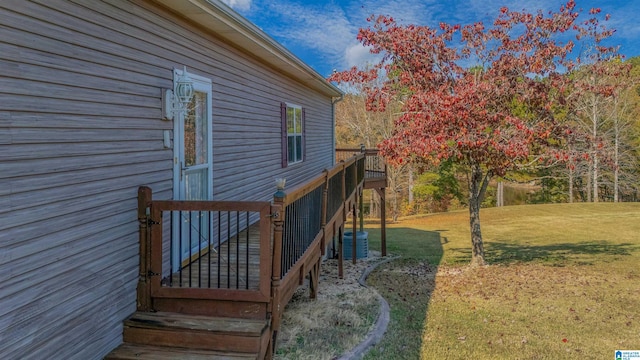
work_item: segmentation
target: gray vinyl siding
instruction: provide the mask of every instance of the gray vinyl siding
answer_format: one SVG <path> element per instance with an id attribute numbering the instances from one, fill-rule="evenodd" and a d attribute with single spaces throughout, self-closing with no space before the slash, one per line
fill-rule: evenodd
<path id="1" fill-rule="evenodd" d="M 135 311 L 138 256 L 137 187 L 147 185 L 153 189 L 155 199 L 172 199 L 172 171 L 173 149 L 163 148 L 163 130 L 173 131 L 173 122 L 161 119 L 161 89 L 172 87 L 172 68 L 186 65 L 189 71 L 213 79 L 213 183 L 215 200 L 269 200 L 275 190 L 274 177 L 285 176 L 288 188 L 300 183 L 332 164 L 331 99 L 277 73 L 252 56 L 218 40 L 216 36 L 146 1 L 119 1 L 6 0 L 0 3 L 0 186 L 0 351 L 2 359 L 100 359 L 121 342 L 122 320 Z M 282 169 L 280 163 L 280 102 L 296 103 L 306 109 L 306 162 Z"/>

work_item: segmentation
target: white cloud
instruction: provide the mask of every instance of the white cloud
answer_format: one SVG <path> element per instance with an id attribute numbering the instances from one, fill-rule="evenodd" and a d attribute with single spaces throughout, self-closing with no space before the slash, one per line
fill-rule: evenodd
<path id="1" fill-rule="evenodd" d="M 276 38 L 288 48 L 297 47 L 320 56 L 317 60 L 333 67 L 344 66 L 345 49 L 353 45 L 356 38 L 358 27 L 351 23 L 342 8 L 335 4 L 301 4 L 283 0 L 278 1 L 271 1 L 262 8 L 263 13 L 272 18 L 272 22 L 267 30 L 269 34 Z"/>
<path id="2" fill-rule="evenodd" d="M 302 3 L 289 0 L 277 0 L 262 3 L 265 8 L 259 9 L 273 18 L 272 25 L 268 30 L 270 34 L 281 41 L 285 46 L 300 46 L 322 55 L 323 61 L 340 70 L 354 66 L 362 66 L 376 61 L 379 56 L 370 54 L 368 49 L 357 42 L 356 38 L 359 28 L 368 26 L 366 19 L 372 13 L 390 15 L 403 23 L 420 23 L 420 17 L 429 14 L 430 3 L 437 4 L 439 0 L 424 1 L 418 4 L 413 0 L 378 0 L 367 2 L 365 6 L 355 2 L 333 2 L 320 4 L 316 3 Z"/>
<path id="3" fill-rule="evenodd" d="M 429 18 L 438 8 L 442 7 L 441 1 L 437 0 L 418 1 L 412 0 L 376 0 L 368 1 L 365 5 L 357 6 L 353 6 L 350 11 L 353 16 L 353 20 L 365 25 L 365 19 L 371 15 L 388 15 L 392 17 L 398 22 L 404 24 L 425 24 L 425 18 Z"/>
<path id="4" fill-rule="evenodd" d="M 540 9 L 557 11 L 566 0 L 372 0 L 331 0 L 327 1 L 313 0 L 222 0 L 249 18 L 257 21 L 264 30 L 292 51 L 326 75 L 333 69 L 341 70 L 356 66 L 362 66 L 376 61 L 380 57 L 369 53 L 368 49 L 357 42 L 356 38 L 359 28 L 371 26 L 365 19 L 371 15 L 390 15 L 403 25 L 411 23 L 436 27 L 440 21 L 451 23 L 467 24 L 480 20 L 484 21 L 487 25 L 493 22 L 501 6 L 506 6 L 513 10 L 527 9 L 532 12 Z M 640 24 L 629 15 L 640 12 L 640 1 L 618 1 L 611 10 L 602 5 L 603 12 L 612 14 L 612 20 L 607 25 L 618 29 L 615 38 L 622 40 L 623 50 L 629 45 L 628 56 L 638 49 L 635 42 L 640 33 Z M 585 11 L 596 3 L 596 0 L 579 0 L 577 5 Z"/>
<path id="5" fill-rule="evenodd" d="M 238 11 L 248 11 L 251 7 L 252 0 L 222 0 L 222 2 L 228 5 L 232 8 Z"/>
<path id="6" fill-rule="evenodd" d="M 637 14 L 640 10 L 640 4 L 637 2 L 630 2 L 622 6 L 622 4 L 615 8 L 609 8 L 603 7 L 602 9 L 603 13 L 611 14 L 611 20 L 605 23 L 606 26 L 617 30 L 615 36 L 624 38 L 630 40 L 636 40 L 640 34 L 640 24 L 635 18 L 635 16 L 629 16 L 629 14 Z"/>
<path id="7" fill-rule="evenodd" d="M 355 44 L 346 48 L 344 54 L 344 64 L 346 68 L 350 68 L 356 66 L 361 68 L 365 68 L 367 64 L 371 64 L 379 62 L 380 56 L 376 54 L 371 54 L 368 47 L 366 47 L 361 44 Z"/>
<path id="8" fill-rule="evenodd" d="M 283 10 L 282 16 L 287 18 L 293 26 L 286 28 L 280 28 L 279 32 L 281 36 L 297 41 L 313 48 L 323 48 L 334 49 L 350 35 L 355 35 L 355 29 L 345 17 L 343 11 L 338 7 L 331 7 L 322 9 L 296 5 L 292 5 Z M 299 24 L 303 26 L 294 25 Z"/>

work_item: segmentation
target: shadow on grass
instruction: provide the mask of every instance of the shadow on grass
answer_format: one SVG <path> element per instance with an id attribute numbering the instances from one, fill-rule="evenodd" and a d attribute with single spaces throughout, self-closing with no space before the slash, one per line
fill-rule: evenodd
<path id="1" fill-rule="evenodd" d="M 447 239 L 442 237 L 439 232 L 433 231 L 420 230 L 412 228 L 387 228 L 387 251 L 392 255 L 398 255 L 408 259 L 426 259 L 431 265 L 438 265 L 442 259 L 443 255 L 443 249 L 442 245 Z M 375 249 L 380 249 L 380 236 L 379 231 L 373 230 L 369 230 L 369 244 Z"/>
<path id="2" fill-rule="evenodd" d="M 377 289 L 390 305 L 390 323 L 383 340 L 367 353 L 364 359 L 416 359 L 420 358 L 423 331 L 430 300 L 435 287 L 435 278 L 443 256 L 442 238 L 439 232 L 420 230 L 409 228 L 387 228 L 387 248 L 388 254 L 401 256 L 401 258 L 379 267 L 369 276 L 368 284 Z M 375 250 L 380 250 L 380 236 L 379 231 L 369 229 L 369 247 Z"/>
<path id="3" fill-rule="evenodd" d="M 401 258 L 380 267 L 370 275 L 368 283 L 377 289 L 390 304 L 391 314 L 391 321 L 383 340 L 372 349 L 364 358 L 365 360 L 380 359 L 421 359 L 422 338 L 428 319 L 432 295 L 436 288 L 435 277 L 444 260 L 443 244 L 447 243 L 445 232 L 420 230 L 412 228 L 387 228 L 387 247 L 389 254 L 402 256 Z M 485 243 L 486 260 L 490 264 L 537 263 L 552 266 L 563 266 L 573 264 L 588 265 L 600 262 L 612 261 L 617 257 L 628 256 L 640 250 L 640 245 L 631 243 L 616 243 L 600 240 L 590 241 L 534 245 L 490 241 Z M 470 248 L 447 248 L 447 263 L 468 264 L 471 258 Z M 370 248 L 379 249 L 379 231 L 370 230 Z"/>
<path id="4" fill-rule="evenodd" d="M 510 243 L 490 242 L 485 242 L 485 258 L 488 264 L 536 263 L 546 264 L 553 266 L 564 266 L 569 264 L 588 265 L 610 260 L 609 256 L 626 256 L 639 249 L 640 245 L 629 243 L 615 244 L 603 240 L 541 245 L 526 245 Z M 455 248 L 450 250 L 457 255 L 451 257 L 453 263 L 469 263 L 471 256 L 471 250 L 467 248 Z"/>

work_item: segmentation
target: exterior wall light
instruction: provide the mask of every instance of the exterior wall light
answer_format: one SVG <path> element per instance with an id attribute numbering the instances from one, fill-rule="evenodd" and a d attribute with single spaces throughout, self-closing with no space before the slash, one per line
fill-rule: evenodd
<path id="1" fill-rule="evenodd" d="M 278 177 L 280 178 L 275 178 L 276 188 L 277 190 L 275 194 L 276 197 L 282 198 L 286 195 L 284 191 L 286 180 L 285 178 L 282 178 Z"/>
<path id="2" fill-rule="evenodd" d="M 177 113 L 185 112 L 187 109 L 187 105 L 191 100 L 194 93 L 193 81 L 187 76 L 186 65 L 180 74 L 179 70 L 174 70 L 174 89 L 166 89 L 163 93 L 164 116 L 168 120 L 173 120 Z"/>

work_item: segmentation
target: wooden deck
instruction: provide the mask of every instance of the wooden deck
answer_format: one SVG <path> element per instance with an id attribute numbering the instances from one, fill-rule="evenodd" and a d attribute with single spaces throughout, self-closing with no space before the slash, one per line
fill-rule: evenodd
<path id="1" fill-rule="evenodd" d="M 321 258 L 333 238 L 338 239 L 339 274 L 342 274 L 342 238 L 347 226 L 355 231 L 358 205 L 362 206 L 362 197 L 367 175 L 365 160 L 369 154 L 360 153 L 326 170 L 308 182 L 288 191 L 278 190 L 271 202 L 180 201 L 153 200 L 151 188 L 140 187 L 138 201 L 138 219 L 140 223 L 140 268 L 138 288 L 138 311 L 124 322 L 124 344 L 110 354 L 106 359 L 271 359 L 274 353 L 282 312 L 298 286 L 308 277 L 310 284 L 310 297 L 315 297 L 318 286 Z M 216 238 L 223 241 L 219 247 L 203 246 L 184 257 L 188 260 L 176 271 L 170 266 L 175 260 L 172 254 L 182 254 L 182 244 L 191 244 L 192 230 L 178 225 L 177 234 L 187 230 L 185 241 L 171 241 L 176 234 L 164 219 L 175 219 L 174 212 L 179 212 L 178 219 L 184 214 L 210 214 L 204 219 L 220 219 L 220 213 L 225 214 L 226 222 L 199 221 L 199 225 L 209 229 L 208 234 L 217 234 Z M 376 171 L 375 186 L 386 186 L 386 180 Z M 384 220 L 382 224 L 383 255 L 385 255 Z M 384 197 L 384 187 L 375 189 Z M 349 214 L 353 220 L 350 226 L 346 224 Z M 203 235 L 198 226 L 197 240 Z M 230 217 L 233 212 L 237 217 L 235 221 Z"/>

